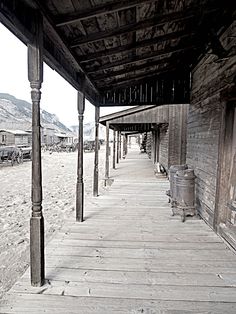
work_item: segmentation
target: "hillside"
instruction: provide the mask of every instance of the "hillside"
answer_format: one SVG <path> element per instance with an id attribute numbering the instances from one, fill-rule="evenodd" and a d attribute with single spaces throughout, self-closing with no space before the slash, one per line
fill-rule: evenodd
<path id="1" fill-rule="evenodd" d="M 94 140 L 95 134 L 95 126 L 94 122 L 88 122 L 90 123 L 85 123 L 84 126 L 83 130 L 84 132 L 84 140 Z M 102 125 L 100 125 L 99 128 L 99 138 L 101 139 L 105 139 L 105 127 Z M 74 126 L 70 126 L 70 128 L 73 132 L 74 134 L 78 134 L 78 126 L 72 125 Z"/>
<path id="2" fill-rule="evenodd" d="M 26 130 L 31 127 L 31 117 L 32 113 L 31 108 L 31 104 L 26 101 L 18 99 L 11 95 L 10 94 L 0 93 L 0 129 L 17 129 Z M 42 126 L 50 125 L 55 127 L 58 131 L 65 132 L 71 132 L 65 125 L 60 122 L 55 114 L 52 114 L 44 110 L 41 110 L 41 122 Z"/>

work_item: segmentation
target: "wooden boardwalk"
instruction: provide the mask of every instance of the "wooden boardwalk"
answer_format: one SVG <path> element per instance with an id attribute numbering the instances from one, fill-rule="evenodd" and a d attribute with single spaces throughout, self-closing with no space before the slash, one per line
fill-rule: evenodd
<path id="1" fill-rule="evenodd" d="M 30 287 L 28 270 L 0 303 L 0 313 L 55 313 L 59 314 L 80 313 L 119 313 L 174 314 L 178 313 L 217 314 L 236 313 L 236 256 L 201 219 L 189 219 L 183 224 L 178 217 L 172 217 L 165 192 L 168 188 L 168 181 L 163 177 L 154 177 L 151 161 L 147 159 L 146 155 L 131 151 L 126 159 L 118 165 L 118 170 L 113 171 L 112 176 L 115 180 L 112 186 L 101 197 L 89 199 L 86 203 L 84 223 L 76 223 L 71 219 L 46 247 L 46 271 L 47 285 L 37 288 Z"/>

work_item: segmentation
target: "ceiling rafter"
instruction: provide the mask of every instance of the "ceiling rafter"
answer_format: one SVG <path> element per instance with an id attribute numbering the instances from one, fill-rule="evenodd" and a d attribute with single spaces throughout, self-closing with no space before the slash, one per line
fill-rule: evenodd
<path id="1" fill-rule="evenodd" d="M 160 58 L 160 61 L 165 58 L 168 54 L 172 53 L 171 58 L 173 54 L 193 49 L 191 50 L 197 49 L 197 47 L 191 45 L 185 46 L 187 45 L 178 45 L 174 47 L 165 48 L 161 50 L 157 51 L 133 58 L 124 60 L 119 60 L 114 62 L 110 62 L 102 66 L 94 68 L 95 69 L 87 69 L 87 74 L 92 74 L 106 70 L 114 68 L 114 67 L 123 66 L 134 63 L 144 61 L 146 61 L 152 58 L 155 58 L 162 57 L 164 58 Z"/>
<path id="2" fill-rule="evenodd" d="M 121 53 L 128 53 L 136 50 L 137 49 L 148 47 L 152 45 L 158 44 L 164 42 L 168 40 L 177 39 L 190 38 L 192 37 L 196 34 L 192 32 L 190 33 L 185 30 L 181 30 L 183 31 L 178 31 L 169 33 L 153 38 L 136 42 L 135 46 L 133 43 L 130 44 L 117 47 L 106 50 L 104 50 L 89 54 L 79 57 L 80 58 L 80 62 L 81 64 L 96 60 L 100 58 L 108 57 L 114 55 Z"/>
<path id="3" fill-rule="evenodd" d="M 97 17 L 101 15 L 110 14 L 119 11 L 129 9 L 141 4 L 146 4 L 154 2 L 158 0 L 122 0 L 120 1 L 116 1 L 111 3 L 107 3 L 102 5 L 98 5 L 88 9 L 78 11 L 68 14 L 62 15 L 57 17 L 56 21 L 56 26 L 59 27 L 72 24 L 81 21 L 85 20 L 89 18 Z"/>
<path id="4" fill-rule="evenodd" d="M 176 70 L 176 67 L 173 65 L 171 65 L 161 69 L 156 69 L 148 72 L 148 74 L 140 73 L 142 74 L 137 74 L 129 75 L 129 76 L 118 79 L 114 79 L 110 82 L 109 83 L 108 82 L 109 86 L 113 86 L 118 84 L 121 83 L 130 81 L 135 78 L 135 79 L 138 78 L 149 77 L 154 75 L 157 76 L 163 74 L 167 72 L 174 71 Z M 102 84 L 101 85 L 100 83 L 99 88 L 104 88 L 102 87 L 107 86 L 107 82 Z"/>
<path id="5" fill-rule="evenodd" d="M 184 11 L 174 12 L 166 14 L 158 14 L 153 18 L 144 20 L 130 24 L 119 27 L 115 29 L 105 30 L 107 31 L 101 31 L 97 33 L 93 33 L 87 36 L 72 40 L 71 45 L 70 43 L 71 48 L 76 48 L 82 44 L 86 44 L 95 42 L 101 40 L 107 39 L 111 37 L 123 35 L 129 33 L 131 33 L 135 31 L 142 30 L 147 28 L 157 26 L 155 27 L 161 26 L 168 22 L 183 21 L 189 20 L 196 18 L 196 14 L 191 10 L 186 10 Z"/>
<path id="6" fill-rule="evenodd" d="M 166 73 L 169 75 L 173 74 L 176 71 L 170 72 L 170 69 L 166 69 L 168 70 L 164 71 L 160 74 L 156 73 L 155 71 L 149 74 L 146 74 L 136 75 L 135 78 L 131 77 L 132 78 L 124 78 L 121 80 L 117 81 L 114 83 L 110 83 L 109 85 L 109 89 L 105 88 L 108 85 L 104 85 L 99 87 L 102 92 L 107 92 L 105 91 L 110 90 L 113 88 L 117 89 L 123 87 L 131 86 L 137 84 L 146 83 L 148 78 L 148 80 L 150 80 L 159 78 L 162 75 Z"/>
<path id="7" fill-rule="evenodd" d="M 139 65 L 135 65 L 134 67 L 128 69 L 124 69 L 116 71 L 114 71 L 104 74 L 97 74 L 95 78 L 94 79 L 95 82 L 99 80 L 112 79 L 118 76 L 135 72 L 136 71 L 143 70 L 143 69 L 155 66 L 160 65 L 167 63 L 171 61 L 171 57 L 167 57 L 166 59 L 156 60 L 155 60 L 151 62 Z M 158 70 L 157 68 L 156 70 Z"/>

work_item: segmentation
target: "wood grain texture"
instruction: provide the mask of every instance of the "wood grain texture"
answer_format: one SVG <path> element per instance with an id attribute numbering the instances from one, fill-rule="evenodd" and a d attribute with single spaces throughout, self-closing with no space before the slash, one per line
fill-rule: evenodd
<path id="1" fill-rule="evenodd" d="M 235 313 L 236 303 L 236 256 L 201 219 L 189 219 L 184 224 L 172 216 L 164 191 L 168 188 L 168 181 L 162 176 L 157 177 L 153 175 L 152 163 L 146 156 L 131 148 L 126 158 L 121 160 L 116 171 L 111 171 L 110 177 L 115 179 L 113 185 L 101 196 L 93 199 L 89 207 L 85 207 L 85 222 L 79 225 L 70 218 L 61 230 L 47 246 L 46 285 L 39 288 L 30 287 L 28 270 L 23 276 L 0 302 L 0 313 L 62 313 L 157 313 L 161 314 L 182 313 L 208 314 Z"/>
<path id="2" fill-rule="evenodd" d="M 187 131 L 187 164 L 195 170 L 196 180 L 196 205 L 199 212 L 204 219 L 213 227 L 214 215 L 218 213 L 215 209 L 220 201 L 217 195 L 219 191 L 217 184 L 222 185 L 223 181 L 228 181 L 228 174 L 224 170 L 223 176 L 224 180 L 220 182 L 220 169 L 222 161 L 219 158 L 220 152 L 226 148 L 226 142 L 224 136 L 225 125 L 224 116 L 222 120 L 222 114 L 224 109 L 225 101 L 221 96 L 221 91 L 226 89 L 231 85 L 236 69 L 236 56 L 234 55 L 221 62 L 217 62 L 217 57 L 213 55 L 204 56 L 193 71 L 192 83 L 191 102 L 189 113 Z M 236 23 L 234 22 L 225 32 L 220 39 L 226 50 L 230 50 L 235 44 L 235 35 Z M 215 229 L 219 223 L 215 216 Z M 223 209 L 225 204 L 218 205 Z M 224 195 L 228 192 L 223 191 Z"/>

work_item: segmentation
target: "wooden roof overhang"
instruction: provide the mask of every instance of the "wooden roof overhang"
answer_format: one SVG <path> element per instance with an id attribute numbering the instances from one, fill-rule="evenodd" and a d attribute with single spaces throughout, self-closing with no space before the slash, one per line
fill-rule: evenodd
<path id="1" fill-rule="evenodd" d="M 153 105 L 149 106 L 140 106 L 133 108 L 125 110 L 101 117 L 100 117 L 99 121 L 102 125 L 106 126 L 108 122 L 108 124 L 111 129 L 120 131 L 124 133 L 131 133 L 135 132 L 138 133 L 147 132 L 153 130 L 160 124 L 167 124 L 169 121 L 169 106 L 163 106 L 157 107 Z"/>
<path id="2" fill-rule="evenodd" d="M 96 106 L 106 106 L 129 105 L 185 103 L 189 103 L 190 81 L 190 70 L 200 57 L 208 50 L 220 57 L 226 54 L 219 40 L 219 36 L 235 17 L 236 1 L 228 0 L 105 0 L 0 0 L 0 21 L 25 43 L 29 43 L 34 35 L 33 21 L 35 12 L 39 12 L 43 17 L 44 47 L 44 60 L 78 90 L 84 85 L 86 98 Z"/>

